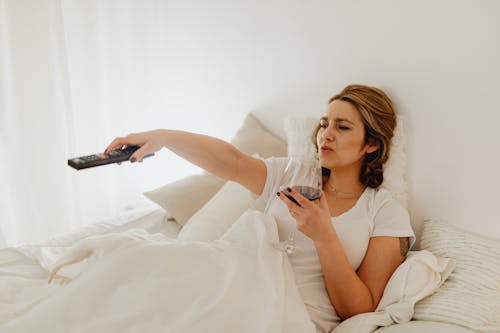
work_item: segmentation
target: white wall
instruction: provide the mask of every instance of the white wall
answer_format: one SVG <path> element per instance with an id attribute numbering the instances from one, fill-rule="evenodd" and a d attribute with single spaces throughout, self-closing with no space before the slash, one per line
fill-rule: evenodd
<path id="1" fill-rule="evenodd" d="M 13 55 L 12 64 L 21 66 L 24 59 L 29 65 L 24 73 L 35 85 L 44 81 L 45 65 L 40 67 L 38 61 L 50 35 L 38 21 L 26 19 L 28 13 L 46 20 L 46 5 L 61 6 L 67 54 L 72 106 L 80 131 L 76 136 L 81 141 L 69 143 L 73 154 L 90 153 L 105 146 L 113 137 L 131 132 L 161 127 L 179 128 L 230 139 L 248 111 L 253 111 L 264 124 L 284 138 L 283 117 L 293 115 L 319 115 L 324 111 L 327 99 L 351 82 L 379 86 L 391 95 L 399 111 L 406 119 L 412 220 L 418 232 L 423 216 L 440 217 L 465 228 L 500 238 L 497 215 L 500 161 L 497 151 L 499 142 L 500 74 L 500 2 L 495 0 L 466 1 L 332 0 L 268 0 L 264 1 L 204 0 L 85 1 L 79 0 L 34 2 L 24 1 L 2 1 L 4 14 L 16 9 L 6 31 L 19 34 L 12 36 L 12 45 L 22 45 L 26 59 Z M 124 195 L 112 202 L 102 202 L 91 185 L 79 193 L 79 215 L 99 206 L 92 218 L 125 206 L 141 192 L 199 170 L 163 151 L 153 161 L 146 161 L 142 166 L 128 165 L 78 174 L 77 182 L 84 184 L 100 184 L 103 192 L 114 186 Z M 61 162 L 43 161 L 45 171 L 41 177 L 61 177 Z M 112 114 L 89 116 L 84 113 L 99 108 L 106 110 L 113 108 Z M 13 148 L 18 155 L 32 147 L 32 141 Z M 74 65 L 83 63 L 96 71 L 86 71 Z M 24 104 L 38 103 L 40 96 L 34 96 Z M 58 163 L 59 169 L 50 175 L 53 163 Z M 103 46 L 107 54 L 99 53 Z"/>
<path id="2" fill-rule="evenodd" d="M 327 98 L 349 83 L 360 83 L 379 86 L 391 95 L 400 113 L 405 116 L 408 140 L 409 178 L 411 189 L 411 213 L 414 225 L 419 232 L 423 216 L 444 218 L 454 224 L 485 234 L 500 237 L 498 213 L 500 179 L 499 132 L 500 86 L 500 2 L 496 1 L 307 1 L 256 1 L 238 2 L 226 0 L 210 1 L 170 1 L 163 9 L 168 14 L 166 44 L 168 52 L 164 74 L 167 79 L 165 109 L 181 109 L 194 115 L 217 115 L 192 124 L 194 128 L 228 139 L 247 111 L 253 110 L 264 123 L 283 137 L 282 117 L 292 114 L 320 115 L 324 109 Z"/>

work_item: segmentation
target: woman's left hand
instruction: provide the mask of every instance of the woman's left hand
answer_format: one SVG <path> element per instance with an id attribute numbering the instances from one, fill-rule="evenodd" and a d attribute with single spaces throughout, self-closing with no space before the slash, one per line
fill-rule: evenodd
<path id="1" fill-rule="evenodd" d="M 292 196 L 298 203 L 297 205 L 285 195 L 285 192 L 278 192 L 280 199 L 286 204 L 291 215 L 297 222 L 297 229 L 311 239 L 316 243 L 320 243 L 328 240 L 331 236 L 332 231 L 334 231 L 333 226 L 331 223 L 331 216 L 326 198 L 323 193 L 318 200 L 311 201 L 294 189 L 290 187 L 286 194 Z"/>

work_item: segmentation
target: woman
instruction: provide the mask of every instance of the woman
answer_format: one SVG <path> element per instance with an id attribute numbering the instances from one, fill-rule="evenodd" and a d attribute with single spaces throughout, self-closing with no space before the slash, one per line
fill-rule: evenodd
<path id="1" fill-rule="evenodd" d="M 383 181 L 383 165 L 387 160 L 390 149 L 390 143 L 396 123 L 396 117 L 390 100 L 385 93 L 377 88 L 359 85 L 350 85 L 329 100 L 328 108 L 314 133 L 314 140 L 324 172 L 323 191 L 319 200 L 310 201 L 292 188 L 289 193 L 296 202 L 292 201 L 279 190 L 287 162 L 287 158 L 272 158 L 264 160 L 246 155 L 228 143 L 212 137 L 179 131 L 161 130 L 133 134 L 115 139 L 106 149 L 106 153 L 130 145 L 142 146 L 131 157 L 131 162 L 141 162 L 144 156 L 166 147 L 178 155 L 219 177 L 239 183 L 258 196 L 257 202 L 261 207 L 268 206 L 268 212 L 277 218 L 280 237 L 287 235 L 296 228 L 299 232 L 294 236 L 298 249 L 290 257 L 297 285 L 311 318 L 320 332 L 329 332 L 339 321 L 360 313 L 374 311 L 392 274 L 403 261 L 415 239 L 407 211 L 394 200 L 387 191 L 379 188 Z M 265 204 L 273 200 L 271 205 Z"/>

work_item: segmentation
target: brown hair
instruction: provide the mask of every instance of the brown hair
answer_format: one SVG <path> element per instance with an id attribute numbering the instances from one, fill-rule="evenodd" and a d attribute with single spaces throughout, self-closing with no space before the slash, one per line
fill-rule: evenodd
<path id="1" fill-rule="evenodd" d="M 343 89 L 340 93 L 330 98 L 328 104 L 336 100 L 346 101 L 352 104 L 360 113 L 365 129 L 365 143 L 377 143 L 380 148 L 376 151 L 366 155 L 360 173 L 360 180 L 363 185 L 374 188 L 378 188 L 383 182 L 383 165 L 388 160 L 391 144 L 391 140 L 393 136 L 396 125 L 396 116 L 390 98 L 380 89 L 373 87 L 361 85 L 349 85 Z M 320 128 L 319 123 L 313 134 L 313 141 L 317 150 L 317 135 Z M 331 170 L 324 168 L 323 173 L 324 177 L 328 178 Z"/>

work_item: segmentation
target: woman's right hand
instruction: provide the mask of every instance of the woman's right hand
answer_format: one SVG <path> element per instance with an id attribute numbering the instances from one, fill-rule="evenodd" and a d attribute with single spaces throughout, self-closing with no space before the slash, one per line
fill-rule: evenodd
<path id="1" fill-rule="evenodd" d="M 140 146 L 141 148 L 136 151 L 131 155 L 130 160 L 132 162 L 142 162 L 144 156 L 159 151 L 163 146 L 163 140 L 164 130 L 154 130 L 150 131 L 136 133 L 131 133 L 124 137 L 117 137 L 109 144 L 105 150 L 106 155 L 113 150 L 117 150 L 125 148 L 127 146 Z"/>
<path id="2" fill-rule="evenodd" d="M 141 162 L 144 156 L 158 151 L 164 146 L 176 155 L 218 177 L 224 179 L 238 182 L 252 192 L 258 195 L 262 193 L 266 178 L 267 169 L 263 160 L 248 155 L 240 151 L 231 144 L 220 139 L 205 135 L 176 130 L 161 129 L 151 131 L 131 134 L 114 139 L 106 148 L 105 153 L 132 145 L 141 147 L 130 158 L 131 162 L 137 161 Z"/>

